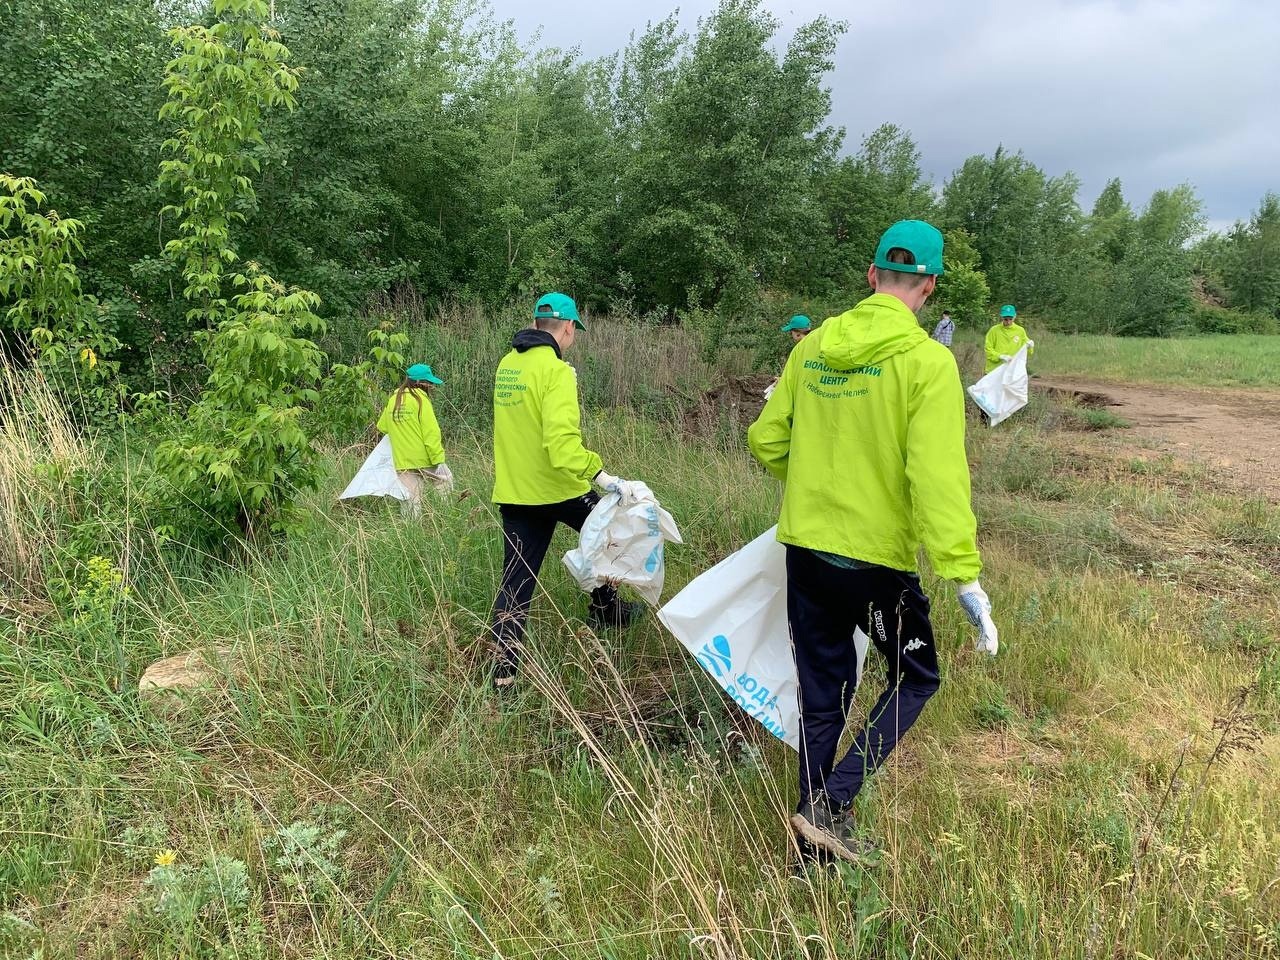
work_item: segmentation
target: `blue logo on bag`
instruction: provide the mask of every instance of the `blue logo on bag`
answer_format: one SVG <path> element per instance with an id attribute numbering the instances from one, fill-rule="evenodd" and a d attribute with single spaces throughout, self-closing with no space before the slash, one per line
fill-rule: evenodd
<path id="1" fill-rule="evenodd" d="M 655 572 L 662 561 L 663 553 L 663 548 L 660 543 L 649 555 L 645 561 L 644 566 L 646 572 L 651 573 Z"/>
<path id="2" fill-rule="evenodd" d="M 701 652 L 696 655 L 696 659 L 710 672 L 719 678 L 725 676 L 726 672 L 731 670 L 732 662 L 731 650 L 727 636 L 722 635 L 716 635 L 710 644 L 704 644 Z"/>
<path id="3" fill-rule="evenodd" d="M 723 680 L 725 693 L 776 737 L 786 741 L 786 731 L 783 725 L 777 697 L 753 675 L 745 673 L 735 677 L 732 667 L 732 651 L 729 640 L 726 635 L 715 635 L 710 643 L 705 643 L 695 656 L 700 665 L 719 680 Z"/>

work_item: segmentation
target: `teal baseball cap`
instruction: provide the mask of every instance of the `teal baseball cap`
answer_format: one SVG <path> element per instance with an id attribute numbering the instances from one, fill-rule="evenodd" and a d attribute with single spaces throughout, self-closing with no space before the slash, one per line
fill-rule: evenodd
<path id="1" fill-rule="evenodd" d="M 406 375 L 410 380 L 430 383 L 438 385 L 443 384 L 443 381 L 435 375 L 430 365 L 420 363 L 410 366 L 406 371 Z"/>
<path id="2" fill-rule="evenodd" d="M 576 304 L 572 298 L 564 294 L 556 292 L 544 294 L 537 302 L 534 308 L 534 319 L 552 319 L 571 320 L 577 329 L 585 330 L 585 325 L 581 322 Z"/>
<path id="3" fill-rule="evenodd" d="M 874 263 L 875 268 L 899 272 L 939 276 L 943 275 L 943 236 L 937 228 L 927 222 L 919 220 L 903 220 L 895 223 L 884 232 L 877 247 Z M 888 259 L 889 251 L 899 247 L 911 253 L 915 262 L 911 264 L 895 263 Z"/>
<path id="4" fill-rule="evenodd" d="M 1006 304 L 1001 307 L 1000 312 L 1001 318 L 1016 318 L 1017 314 L 1015 306 L 1011 304 Z"/>
<path id="5" fill-rule="evenodd" d="M 780 328 L 782 332 L 801 331 L 808 331 L 811 327 L 811 321 L 809 317 L 797 314 L 791 317 L 789 321 Z"/>

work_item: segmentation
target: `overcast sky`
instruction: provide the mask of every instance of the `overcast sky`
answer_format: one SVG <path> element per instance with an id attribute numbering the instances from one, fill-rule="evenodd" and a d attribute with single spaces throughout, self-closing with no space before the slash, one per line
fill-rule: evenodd
<path id="1" fill-rule="evenodd" d="M 999 143 L 1019 150 L 1052 175 L 1074 170 L 1084 181 L 1080 199 L 1087 209 L 1108 178 L 1119 175 L 1130 203 L 1139 208 L 1154 189 L 1190 181 L 1203 199 L 1212 228 L 1249 216 L 1266 190 L 1280 190 L 1280 3 L 1275 0 L 1022 0 L 918 0 L 914 3 L 764 0 L 782 22 L 784 39 L 800 23 L 824 13 L 849 22 L 828 81 L 833 91 L 832 123 L 846 128 L 846 150 L 855 151 L 863 135 L 885 121 L 909 128 L 922 152 L 924 168 L 938 185 L 970 154 L 991 152 Z M 580 48 L 585 57 L 606 54 L 626 45 L 629 34 L 676 8 L 676 3 L 581 2 L 577 0 L 491 0 L 499 19 L 514 21 L 521 36 L 530 38 L 541 28 L 542 45 Z M 714 7 L 714 0 L 687 0 L 678 6 L 687 29 Z"/>

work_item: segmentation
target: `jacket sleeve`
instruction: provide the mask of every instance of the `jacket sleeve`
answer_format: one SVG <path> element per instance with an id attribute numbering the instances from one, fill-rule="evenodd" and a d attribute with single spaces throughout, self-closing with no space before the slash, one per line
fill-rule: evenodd
<path id="1" fill-rule="evenodd" d="M 988 330 L 985 340 L 985 356 L 988 364 L 998 364 L 1000 361 L 1000 351 L 997 345 L 997 341 L 999 326 L 994 326 Z"/>
<path id="2" fill-rule="evenodd" d="M 423 444 L 428 463 L 433 467 L 445 462 L 446 457 L 442 442 L 442 434 L 432 405 L 428 399 L 423 398 L 420 413 L 420 419 Z"/>
<path id="3" fill-rule="evenodd" d="M 378 430 L 383 434 L 389 433 L 392 425 L 392 404 L 390 401 L 385 405 L 376 425 Z"/>
<path id="4" fill-rule="evenodd" d="M 1034 347 L 1033 342 L 1024 329 L 1024 342 L 1027 342 L 1029 345 L 1027 354 L 1028 358 L 1034 354 Z"/>
<path id="5" fill-rule="evenodd" d="M 784 368 L 783 373 L 757 419 L 748 430 L 748 443 L 753 456 L 776 478 L 785 482 L 787 477 L 792 430 L 793 404 L 796 374 L 792 359 L 797 354 L 793 350 Z"/>
<path id="6" fill-rule="evenodd" d="M 560 364 L 550 372 L 548 386 L 542 402 L 542 442 L 552 467 L 584 480 L 591 480 L 603 467 L 601 457 L 584 447 L 581 431 L 581 418 L 575 373 L 567 364 Z"/>
<path id="7" fill-rule="evenodd" d="M 971 485 L 965 446 L 965 419 L 964 396 L 958 369 L 953 362 L 920 371 L 920 379 L 913 385 L 908 404 L 906 472 L 915 527 L 935 572 L 945 579 L 966 582 L 977 579 L 982 567 L 976 544 L 976 520 L 970 503 Z"/>

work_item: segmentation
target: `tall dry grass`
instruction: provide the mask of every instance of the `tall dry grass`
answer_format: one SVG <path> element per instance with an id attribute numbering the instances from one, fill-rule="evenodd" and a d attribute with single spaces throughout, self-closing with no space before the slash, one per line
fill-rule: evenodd
<path id="1" fill-rule="evenodd" d="M 88 465 L 91 451 L 51 386 L 35 369 L 22 370 L 0 357 L 0 604 L 36 603 L 44 598 L 45 567 L 57 548 L 60 522 L 70 504 L 64 482 L 69 473 Z"/>

